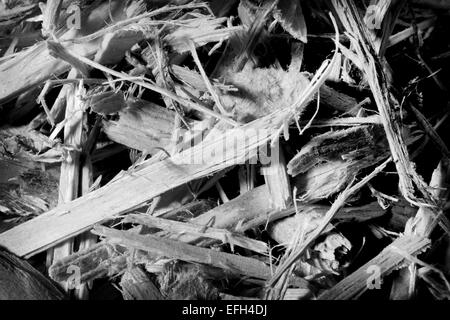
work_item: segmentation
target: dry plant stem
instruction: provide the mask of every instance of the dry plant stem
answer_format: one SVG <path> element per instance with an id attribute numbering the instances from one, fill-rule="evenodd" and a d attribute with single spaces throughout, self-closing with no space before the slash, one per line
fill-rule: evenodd
<path id="1" fill-rule="evenodd" d="M 65 117 L 64 115 L 65 111 L 67 91 L 69 90 L 71 84 L 76 85 L 82 79 L 74 79 L 78 73 L 75 68 L 71 68 L 66 78 L 68 79 L 60 80 L 63 85 L 57 97 L 54 102 L 52 107 L 50 111 L 50 115 L 54 122 L 53 127 L 58 123 L 62 121 Z M 51 84 L 56 80 L 51 81 L 50 79 Z"/>
<path id="2" fill-rule="evenodd" d="M 433 200 L 428 191 L 425 183 L 415 170 L 413 165 L 410 160 L 405 142 L 403 140 L 400 125 L 400 121 L 394 109 L 391 105 L 398 107 L 398 103 L 389 91 L 380 63 L 376 58 L 373 46 L 367 33 L 367 29 L 362 21 L 357 8 L 352 0 L 333 0 L 332 2 L 344 26 L 348 33 L 356 53 L 355 55 L 346 49 L 342 49 L 365 74 L 373 95 L 381 117 L 388 141 L 392 156 L 394 162 L 399 176 L 399 185 L 401 193 L 407 201 L 417 206 L 424 205 L 433 205 Z M 418 198 L 415 193 L 416 187 L 421 194 L 422 199 Z"/>
<path id="3" fill-rule="evenodd" d="M 377 115 L 371 115 L 373 116 L 361 117 L 353 117 L 339 118 L 327 120 L 315 120 L 311 126 L 311 128 L 330 127 L 336 126 L 340 126 L 344 127 L 349 126 L 349 127 L 356 126 L 371 124 L 382 124 L 380 117 Z M 306 125 L 306 122 L 300 122 L 301 126 Z"/>
<path id="4" fill-rule="evenodd" d="M 61 172 L 59 188 L 60 192 L 59 203 L 66 203 L 71 201 L 78 197 L 78 191 L 80 176 L 80 150 L 83 142 L 82 139 L 83 135 L 82 131 L 83 121 L 83 104 L 81 100 L 80 101 L 83 88 L 81 82 L 77 89 L 74 85 L 67 91 L 66 122 L 64 129 L 64 143 L 72 147 L 74 150 L 70 151 L 66 159 L 61 166 Z M 70 255 L 73 250 L 73 240 L 71 239 L 49 251 L 47 258 L 49 266 L 55 261 Z M 68 291 L 68 283 L 63 284 L 65 290 Z"/>
<path id="5" fill-rule="evenodd" d="M 387 48 L 391 47 L 407 39 L 413 35 L 415 31 L 413 27 L 409 27 L 397 33 L 391 36 L 390 35 L 389 41 L 387 45 L 386 44 Z M 417 24 L 417 29 L 421 31 L 422 31 L 429 28 L 434 25 L 436 21 L 436 17 L 433 17 L 428 19 Z"/>
<path id="6" fill-rule="evenodd" d="M 230 201 L 223 188 L 219 181 L 217 182 L 216 182 L 215 186 L 219 194 L 220 200 L 221 198 L 222 203 L 226 203 Z"/>
<path id="7" fill-rule="evenodd" d="M 206 86 L 220 112 L 224 115 L 228 115 L 228 114 L 222 104 L 218 95 L 212 85 L 205 71 L 202 66 L 201 62 L 198 56 L 194 43 L 191 41 L 189 41 L 189 45 L 191 54 L 197 66 Z"/>
<path id="8" fill-rule="evenodd" d="M 411 105 L 407 107 L 412 110 L 412 111 L 416 117 L 417 120 L 433 143 L 447 160 L 448 162 L 450 159 L 450 151 L 444 142 L 436 131 L 433 127 L 428 121 L 425 117 L 418 109 Z"/>
<path id="9" fill-rule="evenodd" d="M 335 216 L 340 209 L 344 206 L 347 199 L 360 189 L 374 177 L 380 173 L 392 159 L 390 158 L 376 168 L 374 171 L 359 182 L 343 191 L 337 198 L 331 207 L 328 211 L 323 220 L 320 227 L 315 230 L 302 245 L 297 248 L 283 264 L 278 267 L 275 273 L 272 278 L 268 281 L 267 286 L 272 287 L 276 284 L 283 274 L 288 271 L 291 266 L 297 260 L 312 243 L 323 231 Z"/>
<path id="10" fill-rule="evenodd" d="M 47 81 L 39 96 L 37 100 L 37 102 L 41 104 L 44 110 L 47 117 L 48 122 L 53 126 L 55 126 L 55 121 L 45 101 L 45 96 L 48 91 L 50 88 L 50 83 L 51 82 Z"/>
<path id="11" fill-rule="evenodd" d="M 93 183 L 93 170 L 91 160 L 89 154 L 85 153 L 82 160 L 81 179 L 81 194 L 84 195 L 91 191 L 91 187 Z M 79 251 L 85 250 L 95 245 L 98 237 L 89 232 L 87 232 L 78 236 L 79 242 Z M 88 282 L 90 283 L 81 284 L 80 288 L 76 288 L 74 293 L 76 298 L 79 300 L 88 300 L 89 296 L 89 287 L 92 287 L 92 282 Z"/>

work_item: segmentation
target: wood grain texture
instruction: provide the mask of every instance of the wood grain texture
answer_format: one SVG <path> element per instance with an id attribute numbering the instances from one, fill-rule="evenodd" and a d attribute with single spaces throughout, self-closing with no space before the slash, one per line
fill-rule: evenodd
<path id="1" fill-rule="evenodd" d="M 156 253 L 160 255 L 189 262 L 201 263 L 228 270 L 233 273 L 260 279 L 267 279 L 272 274 L 269 266 L 263 262 L 255 259 L 199 247 L 168 239 L 163 239 L 150 235 L 140 235 L 99 226 L 94 229 L 99 235 L 107 237 L 110 242 L 130 248 L 147 251 L 151 253 Z"/>
<path id="2" fill-rule="evenodd" d="M 19 256 L 30 256 L 47 249 L 69 238 L 88 230 L 94 225 L 126 212 L 159 195 L 185 183 L 216 173 L 228 167 L 242 163 L 256 155 L 259 146 L 268 142 L 284 118 L 270 115 L 244 127 L 249 130 L 235 129 L 230 130 L 208 142 L 196 146 L 180 153 L 170 158 L 141 168 L 137 168 L 111 183 L 69 203 L 60 206 L 18 226 L 0 235 L 0 244 Z M 199 155 L 203 161 L 193 165 L 192 160 L 198 160 Z M 224 154 L 223 150 L 234 150 Z"/>

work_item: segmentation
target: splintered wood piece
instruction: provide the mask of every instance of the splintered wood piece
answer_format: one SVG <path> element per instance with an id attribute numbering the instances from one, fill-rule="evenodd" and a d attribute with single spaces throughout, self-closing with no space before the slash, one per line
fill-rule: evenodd
<path id="1" fill-rule="evenodd" d="M 84 250 L 74 253 L 71 255 L 55 262 L 49 267 L 48 272 L 51 279 L 58 282 L 64 282 L 72 278 L 76 271 L 79 276 L 79 280 L 80 284 L 100 278 L 112 276 L 123 270 L 127 266 L 126 256 L 123 255 L 112 246 L 106 243 L 102 242 Z"/>
<path id="2" fill-rule="evenodd" d="M 84 104 L 81 100 L 83 89 L 81 85 L 77 88 L 74 86 L 67 90 L 66 120 L 64 130 L 64 143 L 72 149 L 68 151 L 66 158 L 61 165 L 61 171 L 59 187 L 59 203 L 66 203 L 76 199 L 79 195 L 79 187 L 81 167 L 80 158 L 80 152 L 83 141 L 83 122 L 84 112 L 83 108 Z M 70 239 L 49 251 L 47 257 L 47 265 L 50 265 L 54 260 L 58 260 L 71 254 L 73 250 L 73 239 Z M 68 283 L 62 284 L 67 292 L 68 290 Z"/>
<path id="3" fill-rule="evenodd" d="M 377 159 L 370 159 L 368 156 L 367 159 L 353 160 L 343 161 L 345 160 L 329 160 L 314 167 L 306 172 L 295 177 L 293 183 L 297 189 L 296 197 L 302 202 L 314 202 L 319 200 L 328 198 L 345 188 L 361 170 L 373 164 L 375 164 Z"/>
<path id="4" fill-rule="evenodd" d="M 401 129 L 399 115 L 394 111 L 400 108 L 399 103 L 389 90 L 387 81 L 380 62 L 374 50 L 374 44 L 370 39 L 370 35 L 353 0 L 332 0 L 332 3 L 339 17 L 347 32 L 353 35 L 351 43 L 357 55 L 348 54 L 356 65 L 363 71 L 368 82 L 383 123 L 384 128 L 391 152 L 399 177 L 399 187 L 402 194 L 409 202 L 418 206 L 420 202 L 431 206 L 433 201 L 426 184 L 416 171 L 414 165 L 410 160 L 406 144 L 403 138 Z M 343 53 L 348 53 L 348 49 L 344 49 Z"/>
<path id="5" fill-rule="evenodd" d="M 261 172 L 264 176 L 264 178 L 270 194 L 272 202 L 272 207 L 275 209 L 285 209 L 291 204 L 292 200 L 291 189 L 289 177 L 287 173 L 286 164 L 284 153 L 278 143 L 269 150 L 273 154 L 278 153 L 269 164 L 261 168 Z"/>
<path id="6" fill-rule="evenodd" d="M 190 223 L 203 226 L 207 225 L 216 228 L 226 229 L 232 231 L 242 232 L 245 231 L 241 226 L 259 217 L 267 218 L 270 212 L 274 210 L 271 206 L 270 194 L 266 185 L 255 188 L 233 199 L 228 202 L 190 220 Z M 193 242 L 201 238 L 199 236 L 185 235 L 180 235 L 178 239 L 185 242 Z"/>
<path id="7" fill-rule="evenodd" d="M 215 42 L 220 42 L 226 40 L 235 32 L 242 30 L 242 26 L 237 26 L 223 27 L 223 24 L 228 18 L 216 18 L 208 16 L 204 17 L 197 17 L 196 19 L 192 19 L 185 23 L 181 26 L 176 28 L 163 37 L 164 42 L 171 46 L 177 53 L 183 53 L 190 50 L 190 41 L 192 41 L 196 47 L 202 46 L 208 43 Z"/>
<path id="8" fill-rule="evenodd" d="M 159 218 L 147 215 L 141 215 L 131 214 L 124 218 L 123 223 L 132 223 L 144 225 L 150 227 L 155 227 L 173 234 L 173 239 L 177 239 L 177 235 L 190 234 L 200 237 L 218 240 L 224 243 L 230 244 L 231 248 L 237 246 L 248 249 L 255 252 L 263 254 L 268 254 L 268 247 L 266 243 L 253 239 L 244 236 L 227 230 L 205 226 Z"/>
<path id="9" fill-rule="evenodd" d="M 128 147 L 152 154 L 156 152 L 156 147 L 165 148 L 170 145 L 175 117 L 175 112 L 146 101 L 137 99 L 126 100 L 127 108 L 119 112 L 119 118 L 117 121 L 113 120 L 104 121 L 103 124 L 104 131 L 111 140 L 124 145 Z"/>
<path id="10" fill-rule="evenodd" d="M 387 275 L 400 266 L 405 262 L 405 253 L 409 255 L 415 255 L 422 252 L 429 246 L 430 240 L 424 237 L 412 236 L 401 236 L 384 249 L 381 253 L 361 267 L 356 271 L 347 277 L 332 288 L 321 294 L 318 298 L 320 300 L 349 300 L 357 297 L 371 287 L 381 285 L 382 278 Z"/>
<path id="11" fill-rule="evenodd" d="M 145 272 L 139 267 L 136 267 L 126 270 L 121 279 L 120 284 L 122 295 L 125 300 L 163 300 L 163 296 L 161 294 L 159 290 Z"/>
<path id="12" fill-rule="evenodd" d="M 131 29 L 125 30 L 117 30 L 117 31 L 105 34 L 97 52 L 96 51 L 95 60 L 96 61 L 102 64 L 113 64 L 119 62 L 125 56 L 125 52 L 131 48 L 132 46 L 145 38 L 143 31 L 139 30 Z"/>
<path id="13" fill-rule="evenodd" d="M 348 129 L 328 132 L 317 136 L 311 139 L 292 160 L 288 163 L 287 168 L 289 175 L 294 176 L 306 172 L 321 163 L 333 160 L 342 160 L 344 157 L 346 160 L 362 158 L 370 164 L 386 154 L 387 146 L 383 142 L 382 132 L 380 126 L 356 126 Z M 371 161 L 362 157 L 370 154 Z"/>
<path id="14" fill-rule="evenodd" d="M 350 114 L 354 116 L 357 114 L 357 110 L 355 108 L 358 104 L 358 100 L 346 94 L 340 92 L 325 84 L 321 86 L 319 94 L 320 94 L 320 102 L 329 108 L 344 112 L 348 112 Z"/>
<path id="15" fill-rule="evenodd" d="M 263 262 L 255 259 L 211 250 L 168 239 L 163 239 L 150 235 L 140 235 L 99 226 L 94 228 L 94 233 L 107 238 L 109 242 L 130 248 L 146 251 L 170 258 L 190 262 L 206 264 L 245 276 L 261 279 L 267 279 L 271 274 L 270 267 Z"/>
<path id="16" fill-rule="evenodd" d="M 329 206 L 315 205 L 307 205 L 297 204 L 298 214 L 273 222 L 268 231 L 270 236 L 276 241 L 281 244 L 286 244 L 290 242 L 299 225 L 305 223 L 307 219 L 312 219 L 308 228 L 309 231 L 305 231 L 306 235 L 317 227 L 329 209 Z M 341 221 L 350 221 L 361 222 L 380 217 L 387 213 L 375 202 L 361 207 L 350 207 L 342 208 L 336 215 L 334 220 Z"/>

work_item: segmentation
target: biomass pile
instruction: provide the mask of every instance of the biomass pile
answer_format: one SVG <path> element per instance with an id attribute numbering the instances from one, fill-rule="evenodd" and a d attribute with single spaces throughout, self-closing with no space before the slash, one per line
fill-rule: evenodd
<path id="1" fill-rule="evenodd" d="M 187 0 L 48 0 L 44 3 L 31 0 L 1 0 L 0 13 L 0 246 L 7 250 L 0 257 L 30 273 L 36 291 L 27 295 L 9 278 L 8 289 L 0 287 L 0 298 L 37 296 L 61 299 L 62 295 L 40 272 L 57 284 L 71 299 L 277 299 L 450 299 L 450 237 L 448 190 L 450 178 L 449 124 L 450 52 L 450 3 L 436 0 L 228 0 L 193 1 Z"/>

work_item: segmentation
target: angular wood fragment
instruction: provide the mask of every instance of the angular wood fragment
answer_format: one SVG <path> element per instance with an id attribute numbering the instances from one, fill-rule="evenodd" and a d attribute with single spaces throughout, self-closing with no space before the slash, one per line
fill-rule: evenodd
<path id="1" fill-rule="evenodd" d="M 127 106 L 124 110 L 120 111 L 118 120 L 109 120 L 103 122 L 103 128 L 106 134 L 111 140 L 137 150 L 149 152 L 151 154 L 156 152 L 156 147 L 165 148 L 171 143 L 172 131 L 175 118 L 175 112 L 159 106 L 153 103 L 137 99 L 125 101 Z"/>
<path id="2" fill-rule="evenodd" d="M 310 140 L 292 160 L 287 164 L 288 173 L 293 176 L 303 173 L 322 163 L 333 160 L 339 160 L 362 159 L 369 162 L 366 158 L 369 154 L 376 162 L 379 157 L 385 156 L 387 147 L 383 142 L 382 133 L 379 126 L 359 126 L 327 133 L 317 136 Z"/>

